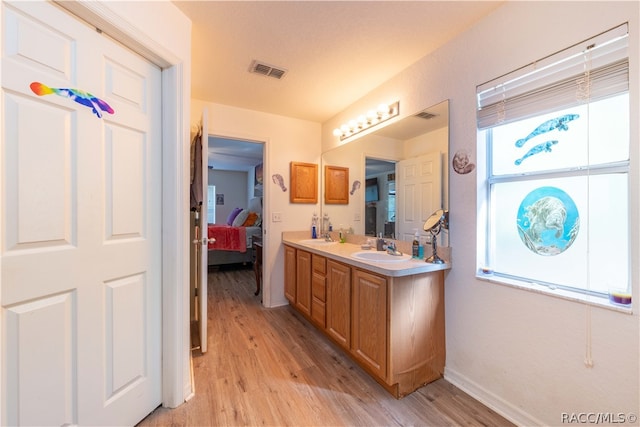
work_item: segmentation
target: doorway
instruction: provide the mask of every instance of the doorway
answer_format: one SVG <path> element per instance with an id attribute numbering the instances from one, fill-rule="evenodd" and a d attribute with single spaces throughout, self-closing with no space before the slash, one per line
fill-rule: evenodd
<path id="1" fill-rule="evenodd" d="M 396 204 L 395 169 L 395 161 L 366 157 L 365 162 L 365 234 L 369 236 L 377 236 L 381 234 L 386 238 L 395 238 Z"/>
<path id="2" fill-rule="evenodd" d="M 262 268 L 257 258 L 261 257 L 263 232 L 262 221 L 264 210 L 264 158 L 265 146 L 264 142 L 209 135 L 208 140 L 208 183 L 210 191 L 214 193 L 215 212 L 213 224 L 218 225 L 228 224 L 234 211 L 241 210 L 237 217 L 232 221 L 233 225 L 242 227 L 246 243 L 246 252 L 232 253 L 225 251 L 210 251 L 209 266 L 226 269 L 260 265 L 255 272 L 257 283 L 262 276 Z M 237 218 L 242 218 L 246 211 L 249 218 L 241 225 Z"/>

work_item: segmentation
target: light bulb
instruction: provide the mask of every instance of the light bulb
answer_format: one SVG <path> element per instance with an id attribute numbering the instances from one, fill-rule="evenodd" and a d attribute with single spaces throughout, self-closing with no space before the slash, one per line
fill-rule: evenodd
<path id="1" fill-rule="evenodd" d="M 351 119 L 348 123 L 350 130 L 355 130 L 357 128 L 357 124 L 356 120 Z"/>
<path id="2" fill-rule="evenodd" d="M 343 134 L 347 134 L 349 131 L 350 130 L 348 125 L 344 124 L 340 127 L 340 131 L 341 130 Z"/>
<path id="3" fill-rule="evenodd" d="M 377 109 L 377 110 L 379 117 L 384 117 L 388 115 L 389 111 L 389 106 L 386 104 L 380 104 Z"/>
<path id="4" fill-rule="evenodd" d="M 333 135 L 337 137 L 338 137 L 342 135 L 342 132 L 340 128 L 337 128 L 333 130 Z"/>
<path id="5" fill-rule="evenodd" d="M 367 122 L 367 120 L 365 116 L 364 115 L 360 115 L 357 120 L 358 122 L 359 128 L 363 128 Z"/>

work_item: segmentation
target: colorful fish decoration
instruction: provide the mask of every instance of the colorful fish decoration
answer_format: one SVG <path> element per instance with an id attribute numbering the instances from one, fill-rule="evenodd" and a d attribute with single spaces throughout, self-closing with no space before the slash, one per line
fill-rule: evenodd
<path id="1" fill-rule="evenodd" d="M 69 98 L 80 104 L 91 108 L 93 113 L 99 118 L 102 118 L 102 110 L 110 114 L 114 114 L 114 110 L 104 101 L 89 93 L 78 89 L 60 88 L 52 88 L 39 82 L 34 82 L 29 85 L 31 89 L 36 95 L 40 96 L 52 94 L 56 94 L 60 96 Z"/>
<path id="2" fill-rule="evenodd" d="M 549 120 L 545 122 L 540 125 L 532 132 L 526 137 L 522 139 L 520 139 L 515 143 L 516 147 L 521 147 L 530 139 L 538 135 L 555 130 L 564 131 L 568 130 L 568 126 L 567 123 L 571 121 L 579 118 L 579 114 L 566 114 L 566 115 Z"/>
<path id="3" fill-rule="evenodd" d="M 527 158 L 539 153 L 544 152 L 550 152 L 552 151 L 551 147 L 559 142 L 558 140 L 550 140 L 535 146 L 526 153 L 522 158 L 515 160 L 515 165 L 519 165 Z"/>

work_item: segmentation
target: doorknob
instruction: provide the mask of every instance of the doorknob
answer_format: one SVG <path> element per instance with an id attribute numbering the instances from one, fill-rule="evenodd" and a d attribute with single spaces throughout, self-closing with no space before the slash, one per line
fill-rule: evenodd
<path id="1" fill-rule="evenodd" d="M 209 239 L 210 238 L 205 237 L 201 239 L 195 239 L 191 242 L 194 244 L 201 244 L 204 246 L 208 245 L 210 243 L 215 243 L 217 239 L 213 238 Z"/>

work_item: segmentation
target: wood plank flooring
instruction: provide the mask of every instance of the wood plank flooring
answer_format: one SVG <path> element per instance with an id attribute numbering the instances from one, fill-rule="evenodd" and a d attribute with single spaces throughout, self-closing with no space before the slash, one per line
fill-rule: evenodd
<path id="1" fill-rule="evenodd" d="M 139 426 L 455 426 L 463 425 L 484 426 L 512 426 L 510 422 L 442 379 L 428 385 L 400 400 L 396 400 L 372 379 L 336 346 L 288 306 L 274 309 L 262 308 L 259 296 L 254 296 L 255 278 L 250 266 L 234 270 L 222 268 L 208 274 L 209 350 L 205 355 L 194 350 L 193 361 L 196 395 L 177 409 L 159 408 L 142 421 Z"/>

